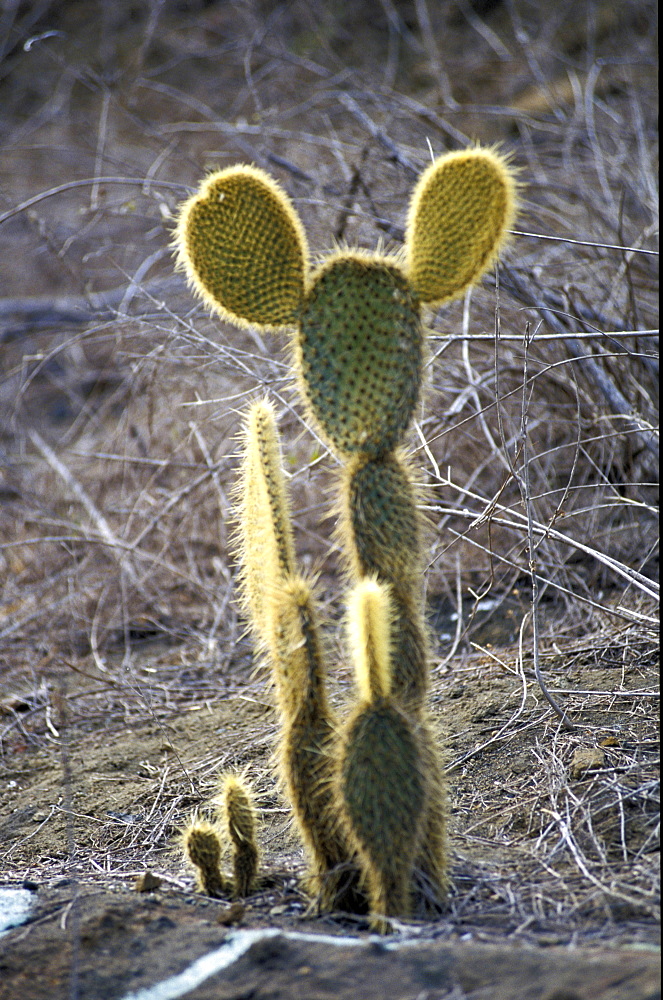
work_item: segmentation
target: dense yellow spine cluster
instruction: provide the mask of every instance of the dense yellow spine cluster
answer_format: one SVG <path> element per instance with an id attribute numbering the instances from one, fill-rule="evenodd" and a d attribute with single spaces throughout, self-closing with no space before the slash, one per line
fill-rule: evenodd
<path id="1" fill-rule="evenodd" d="M 364 701 L 369 702 L 377 698 L 388 698 L 391 692 L 391 622 L 392 614 L 388 588 L 375 579 L 367 577 L 354 587 L 350 594 L 348 608 L 348 645 L 355 672 L 359 694 Z"/>

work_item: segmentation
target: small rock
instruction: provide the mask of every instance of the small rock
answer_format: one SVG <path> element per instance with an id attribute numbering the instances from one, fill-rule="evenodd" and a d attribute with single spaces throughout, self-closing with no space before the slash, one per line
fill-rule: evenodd
<path id="1" fill-rule="evenodd" d="M 570 774 L 573 779 L 578 779 L 586 772 L 601 769 L 605 764 L 605 752 L 600 748 L 597 747 L 593 748 L 577 748 L 573 757 L 570 768 Z"/>
<path id="2" fill-rule="evenodd" d="M 162 879 L 156 876 L 152 872 L 147 871 L 136 878 L 134 885 L 135 892 L 149 892 L 158 889 L 162 884 Z"/>

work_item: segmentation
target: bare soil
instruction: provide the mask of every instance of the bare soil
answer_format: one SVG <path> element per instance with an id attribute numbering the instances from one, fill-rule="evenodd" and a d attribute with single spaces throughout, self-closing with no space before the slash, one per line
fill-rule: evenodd
<path id="1" fill-rule="evenodd" d="M 657 478 L 650 436 L 657 423 L 654 244 L 656 5 L 501 2 L 358 3 L 344 13 L 327 3 L 43 3 L 6 6 L 7 43 L 0 64 L 0 287 L 0 884 L 29 889 L 35 902 L 27 922 L 0 936 L 0 1000 L 117 1000 L 177 974 L 242 931 L 272 930 L 226 968 L 180 994 L 193 998 L 357 998 L 373 1000 L 654 1000 L 659 990 Z M 211 321 L 173 273 L 169 242 L 174 207 L 209 167 L 245 159 L 279 175 L 293 196 L 317 253 L 337 240 L 365 246 L 399 242 L 409 189 L 430 154 L 472 139 L 506 144 L 521 168 L 524 187 L 521 235 L 510 251 L 499 295 L 493 281 L 431 320 L 430 390 L 412 444 L 430 526 L 428 613 L 433 644 L 431 711 L 447 761 L 451 800 L 452 887 L 448 911 L 435 921 L 396 921 L 394 933 L 378 940 L 360 916 L 317 913 L 297 883 L 305 864 L 272 764 L 279 724 L 266 671 L 255 659 L 233 599 L 232 493 L 241 409 L 261 391 L 278 402 L 302 565 L 317 572 L 331 655 L 330 696 L 341 713 L 353 695 L 338 629 L 344 611 L 333 532 L 334 461 L 302 423 L 284 345 Z M 202 897 L 180 849 L 179 834 L 195 811 L 204 816 L 224 770 L 244 771 L 255 789 L 260 813 L 261 887 L 241 903 Z M 543 696 L 534 668 L 526 520 L 506 455 L 515 454 L 528 376 L 533 487 L 539 521 L 541 670 L 575 728 L 566 730 Z M 551 338 L 526 351 L 521 342 L 526 321 Z M 600 335 L 583 343 L 597 370 L 573 354 L 571 337 Z M 493 339 L 496 301 L 506 346 L 496 361 Z M 455 333 L 475 332 L 471 356 Z M 612 386 L 630 405 L 620 413 Z"/>

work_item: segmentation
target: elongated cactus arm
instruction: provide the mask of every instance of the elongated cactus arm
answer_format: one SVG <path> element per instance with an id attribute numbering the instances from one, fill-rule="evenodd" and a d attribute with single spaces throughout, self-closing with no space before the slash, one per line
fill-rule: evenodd
<path id="1" fill-rule="evenodd" d="M 240 326 L 251 324 L 267 329 L 276 329 L 293 324 L 304 294 L 307 263 L 307 241 L 300 219 L 286 194 L 276 181 L 258 167 L 237 165 L 208 175 L 198 191 L 181 206 L 174 236 L 177 261 L 193 289 L 212 310 L 228 321 Z"/>
<path id="2" fill-rule="evenodd" d="M 270 644 L 271 658 L 282 722 L 279 756 L 284 784 L 309 861 L 308 888 L 311 895 L 318 896 L 322 909 L 355 909 L 359 894 L 357 888 L 357 872 L 352 865 L 353 853 L 341 824 L 334 792 L 334 771 L 337 748 L 337 723 L 328 706 L 325 687 L 325 672 L 316 611 L 310 586 L 300 576 L 287 579 L 273 597 L 273 636 Z"/>
<path id="3" fill-rule="evenodd" d="M 253 628 L 263 646 L 269 643 L 271 625 L 269 611 L 271 596 L 282 580 L 295 572 L 295 549 L 286 488 L 282 467 L 279 437 L 272 405 L 266 400 L 259 400 L 250 407 L 245 421 L 242 460 L 237 498 L 241 571 L 240 576 L 242 598 Z"/>
<path id="4" fill-rule="evenodd" d="M 489 269 L 505 244 L 516 213 L 517 189 L 515 174 L 507 158 L 494 149 L 472 148 L 442 155 L 422 173 L 412 195 L 406 230 L 406 271 L 413 289 L 421 301 L 430 305 L 443 303 L 460 295 Z"/>

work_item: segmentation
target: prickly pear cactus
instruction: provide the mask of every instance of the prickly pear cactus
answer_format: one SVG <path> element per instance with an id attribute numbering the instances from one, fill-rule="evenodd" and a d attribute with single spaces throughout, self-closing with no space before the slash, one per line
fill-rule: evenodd
<path id="1" fill-rule="evenodd" d="M 282 188 L 257 167 L 235 166 L 211 175 L 182 207 L 175 236 L 178 263 L 203 301 L 226 321 L 270 331 L 289 326 L 297 384 L 311 422 L 341 460 L 339 534 L 354 591 L 349 612 L 349 646 L 357 677 L 357 704 L 343 724 L 330 712 L 325 691 L 326 672 L 311 587 L 298 574 L 273 412 L 266 402 L 255 403 L 247 416 L 238 504 L 242 595 L 256 636 L 270 662 L 282 724 L 279 753 L 281 773 L 309 859 L 307 886 L 324 908 L 343 907 L 359 913 L 367 904 L 376 928 L 387 929 L 389 916 L 406 915 L 422 901 L 434 910 L 443 900 L 447 885 L 446 794 L 444 776 L 426 706 L 429 654 L 423 607 L 422 528 L 412 476 L 402 446 L 422 395 L 425 354 L 422 307 L 448 301 L 479 280 L 500 253 L 516 214 L 516 183 L 507 159 L 493 149 L 476 148 L 441 156 L 422 173 L 411 198 L 403 253 L 397 257 L 343 249 L 333 253 L 317 269 L 309 270 L 306 238 L 300 220 Z"/>

